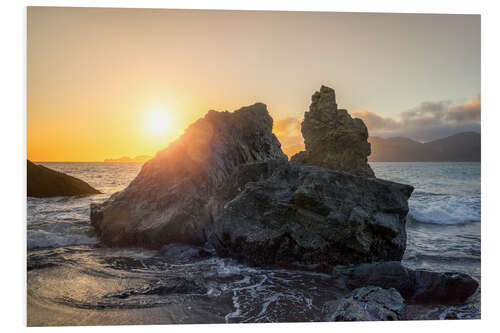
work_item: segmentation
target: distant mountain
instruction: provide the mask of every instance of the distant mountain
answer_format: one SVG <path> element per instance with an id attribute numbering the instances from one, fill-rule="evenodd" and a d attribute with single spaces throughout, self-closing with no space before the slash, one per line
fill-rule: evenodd
<path id="1" fill-rule="evenodd" d="M 405 137 L 384 138 L 376 137 L 370 137 L 368 141 L 371 143 L 372 154 L 367 158 L 371 162 L 412 162 L 421 161 L 425 162 L 438 161 L 454 161 L 458 162 L 465 161 L 481 161 L 481 134 L 474 132 L 463 132 L 441 139 L 424 143 L 417 142 Z"/>
<path id="2" fill-rule="evenodd" d="M 110 159 L 105 159 L 104 162 L 124 162 L 122 163 L 130 162 L 134 162 L 143 163 L 147 161 L 153 157 L 146 155 L 140 155 L 142 156 L 137 156 L 134 158 L 133 159 L 127 156 L 121 157 L 122 158 Z"/>

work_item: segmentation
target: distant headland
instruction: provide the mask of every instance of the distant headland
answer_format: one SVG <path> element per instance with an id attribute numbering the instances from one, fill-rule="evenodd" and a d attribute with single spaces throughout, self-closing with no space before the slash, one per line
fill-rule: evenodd
<path id="1" fill-rule="evenodd" d="M 107 159 L 104 159 L 104 162 L 118 162 L 122 163 L 131 162 L 143 163 L 151 159 L 152 157 L 153 156 L 145 155 L 141 155 L 133 158 L 127 157 L 129 156 L 124 156 L 120 158 L 114 158 L 116 159 L 111 158 Z"/>

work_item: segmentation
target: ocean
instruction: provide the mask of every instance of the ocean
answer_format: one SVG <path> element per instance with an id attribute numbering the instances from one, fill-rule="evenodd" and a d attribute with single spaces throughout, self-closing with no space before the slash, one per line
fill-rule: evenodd
<path id="1" fill-rule="evenodd" d="M 125 188 L 138 173 L 142 163 L 47 163 L 40 164 L 82 179 L 104 194 L 79 197 L 27 198 L 27 318 L 29 326 L 152 324 L 321 321 L 324 302 L 342 297 L 341 286 L 329 274 L 282 270 L 259 269 L 242 265 L 231 259 L 224 259 L 213 256 L 194 262 L 171 262 L 161 252 L 130 248 L 105 248 L 95 236 L 89 220 L 90 204 L 104 201 L 112 194 Z M 466 273 L 481 281 L 481 163 L 370 163 L 378 178 L 412 185 L 416 188 L 409 201 L 410 211 L 407 224 L 408 242 L 403 262 L 408 268 L 421 268 L 440 272 L 453 271 Z M 415 319 L 480 318 L 480 287 L 465 305 L 455 306 L 408 306 L 408 313 Z M 181 281 L 192 281 L 201 288 L 186 291 L 182 288 L 166 293 L 166 287 Z"/>

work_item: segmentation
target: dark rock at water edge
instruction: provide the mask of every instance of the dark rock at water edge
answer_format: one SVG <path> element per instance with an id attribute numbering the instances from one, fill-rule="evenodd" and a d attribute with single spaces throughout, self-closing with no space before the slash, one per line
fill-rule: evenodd
<path id="1" fill-rule="evenodd" d="M 207 239 L 207 225 L 213 220 L 213 216 L 219 204 L 211 199 L 219 188 L 223 186 L 234 168 L 243 163 L 276 159 L 286 159 L 279 142 L 272 132 L 273 121 L 264 104 L 258 103 L 251 106 L 241 108 L 233 113 L 210 111 L 202 118 L 190 125 L 182 136 L 144 165 L 139 174 L 126 189 L 113 195 L 101 205 L 91 205 L 91 221 L 102 241 L 107 245 L 120 246 L 134 245 L 150 248 L 160 248 L 164 245 L 172 243 L 183 243 L 202 245 Z"/>
<path id="2" fill-rule="evenodd" d="M 402 259 L 406 246 L 406 216 L 408 212 L 408 200 L 414 187 L 373 178 L 360 177 L 345 173 L 312 166 L 299 165 L 280 160 L 242 165 L 238 167 L 215 200 L 224 204 L 214 221 L 209 241 L 220 255 L 238 258 L 252 265 L 306 269 L 311 266 L 351 264 Z"/>
<path id="3" fill-rule="evenodd" d="M 70 196 L 88 194 L 98 194 L 102 193 L 85 182 L 79 179 L 34 163 L 28 160 L 27 163 L 27 196 L 43 198 L 43 197 L 66 196 Z"/>
<path id="4" fill-rule="evenodd" d="M 174 244 L 169 244 L 161 248 L 160 253 L 165 259 L 167 262 L 174 263 L 184 263 L 193 262 L 199 260 L 205 259 L 211 256 L 212 254 L 202 247 L 185 244 L 173 243 Z"/>
<path id="5" fill-rule="evenodd" d="M 292 162 L 303 164 L 314 165 L 335 170 L 348 172 L 359 176 L 376 177 L 367 160 L 371 152 L 371 147 L 368 141 L 368 131 L 363 121 L 357 118 L 353 119 L 345 109 L 338 109 L 334 90 L 325 86 L 321 86 L 320 91 L 313 94 L 309 112 L 305 113 L 301 128 L 306 150 L 298 153 L 291 158 Z"/>
<path id="6" fill-rule="evenodd" d="M 476 291 L 479 285 L 478 282 L 468 275 L 463 273 L 453 272 L 442 273 L 423 270 L 411 270 L 402 265 L 401 262 L 394 261 L 360 265 L 353 267 L 336 267 L 333 272 L 334 278 L 342 278 L 348 288 L 352 290 L 358 288 L 371 285 L 386 288 L 394 288 L 399 291 L 404 298 L 410 303 L 429 304 L 433 303 L 438 304 L 444 304 L 463 303 Z"/>
<path id="7" fill-rule="evenodd" d="M 106 295 L 107 298 L 116 298 L 125 299 L 133 296 L 150 295 L 155 295 L 162 296 L 178 294 L 194 294 L 203 295 L 207 293 L 206 287 L 195 281 L 186 278 L 178 277 L 178 278 L 156 281 L 154 281 L 149 285 L 136 289 L 132 289 L 126 290 L 120 293 Z"/>
<path id="8" fill-rule="evenodd" d="M 335 310 L 328 309 L 324 315 L 324 321 L 391 321 L 403 319 L 405 312 L 405 301 L 395 288 L 385 289 L 374 286 L 369 286 L 356 289 L 349 295 L 342 299 Z"/>

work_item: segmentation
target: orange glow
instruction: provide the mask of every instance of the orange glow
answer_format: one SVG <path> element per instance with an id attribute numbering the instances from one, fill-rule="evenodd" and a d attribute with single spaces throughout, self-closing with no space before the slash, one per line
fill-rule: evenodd
<path id="1" fill-rule="evenodd" d="M 231 111 L 259 102 L 265 103 L 277 125 L 275 131 L 287 153 L 291 154 L 304 147 L 298 124 L 309 107 L 311 94 L 322 84 L 333 87 L 342 101 L 341 107 L 353 112 L 364 109 L 383 110 L 385 117 L 393 117 L 409 107 L 424 101 L 476 95 L 480 88 L 480 18 L 476 15 L 413 15 L 338 13 L 139 9 L 57 7 L 27 7 L 27 158 L 34 161 L 96 161 L 145 155 L 153 156 L 180 135 L 187 126 L 206 114 L 208 110 Z M 387 78 L 391 80 L 379 80 L 374 88 L 373 78 Z M 407 77 L 412 77 L 413 86 L 409 90 Z M 428 68 L 442 69 L 431 73 Z M 455 42 L 450 36 L 458 36 Z M 415 49 L 423 51 L 416 55 Z"/>

